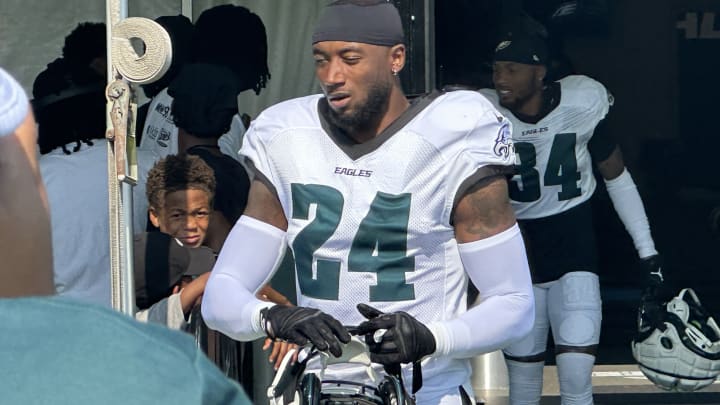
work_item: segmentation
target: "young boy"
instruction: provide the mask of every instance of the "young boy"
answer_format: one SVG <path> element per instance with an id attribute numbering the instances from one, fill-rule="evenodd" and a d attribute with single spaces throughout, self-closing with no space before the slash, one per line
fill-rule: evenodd
<path id="1" fill-rule="evenodd" d="M 135 239 L 135 269 L 136 287 L 136 303 L 141 310 L 136 317 L 140 320 L 164 323 L 172 329 L 184 329 L 187 317 L 202 294 L 214 261 L 214 252 L 202 246 L 207 238 L 216 184 L 212 169 L 198 157 L 187 155 L 170 155 L 155 164 L 148 174 L 146 191 L 148 200 L 150 221 L 168 238 L 151 233 L 138 235 Z M 211 258 L 198 260 L 202 255 Z M 183 276 L 191 276 L 190 282 Z"/>
<path id="2" fill-rule="evenodd" d="M 184 253 L 175 246 L 160 242 L 159 247 L 152 248 L 147 242 L 157 238 L 149 233 L 144 244 L 141 238 L 136 238 L 136 261 L 142 253 L 144 264 L 136 264 L 136 280 L 145 280 L 142 285 L 136 282 L 136 302 L 141 311 L 135 317 L 140 320 L 163 323 L 174 329 L 185 329 L 190 312 L 202 296 L 214 261 L 215 251 L 211 262 L 202 258 L 209 248 L 204 245 L 209 241 L 218 239 L 217 234 L 225 231 L 220 228 L 210 226 L 216 187 L 214 171 L 199 156 L 182 154 L 178 155 L 169 155 L 155 164 L 148 174 L 146 187 L 150 221 L 163 233 L 173 237 L 172 243 L 179 242 L 189 253 Z M 290 305 L 289 300 L 266 284 L 257 294 L 260 299 L 283 305 Z M 168 248 L 167 261 L 162 261 L 157 268 L 148 263 L 147 249 L 156 250 Z M 277 367 L 290 346 L 286 344 L 274 344 L 269 358 Z M 162 295 L 143 303 L 143 297 L 150 297 L 148 289 L 172 293 L 165 300 Z M 175 264 L 175 270 L 167 268 L 179 260 L 171 256 L 191 255 L 184 266 Z M 183 272 L 186 276 L 191 274 L 197 276 L 191 279 L 180 277 L 182 283 L 177 283 L 177 275 Z M 158 273 L 162 276 L 169 274 L 163 281 L 158 282 Z M 265 351 L 272 345 L 266 340 L 264 347 Z"/>

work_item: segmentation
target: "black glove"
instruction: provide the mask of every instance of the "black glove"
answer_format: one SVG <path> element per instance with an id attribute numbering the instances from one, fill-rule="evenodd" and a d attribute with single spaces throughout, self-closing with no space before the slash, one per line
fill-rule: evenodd
<path id="1" fill-rule="evenodd" d="M 342 353 L 341 343 L 348 343 L 351 339 L 350 335 L 340 322 L 331 316 L 317 309 L 304 307 L 295 307 L 278 305 L 261 310 L 261 323 L 268 336 L 274 339 L 279 338 L 300 345 L 304 345 L 310 342 L 319 350 L 324 351 L 329 350 L 334 356 L 339 357 Z"/>
<path id="2" fill-rule="evenodd" d="M 664 323 L 666 313 L 665 306 L 662 301 L 653 296 L 643 296 L 638 311 L 638 331 L 641 333 L 645 333 L 651 330 L 651 329 L 660 327 Z"/>
<path id="3" fill-rule="evenodd" d="M 638 316 L 639 328 L 641 333 L 662 324 L 664 317 L 665 310 L 664 310 L 668 295 L 664 277 L 662 271 L 662 258 L 658 255 L 654 255 L 641 259 L 640 263 L 646 275 L 645 279 L 644 288 L 642 292 Z"/>
<path id="4" fill-rule="evenodd" d="M 662 267 L 663 265 L 661 256 L 657 254 L 641 259 L 641 264 L 647 273 L 648 284 L 658 286 L 663 285 L 664 279 L 662 272 Z"/>
<path id="5" fill-rule="evenodd" d="M 376 363 L 387 365 L 415 362 L 421 360 L 424 356 L 434 353 L 436 349 L 435 339 L 430 330 L 424 325 L 412 316 L 405 312 L 397 312 L 386 314 L 363 303 L 357 305 L 358 311 L 368 320 L 357 326 L 357 335 L 365 335 L 365 340 L 370 352 L 371 360 Z M 377 343 L 374 334 L 381 329 L 387 330 Z"/>
<path id="6" fill-rule="evenodd" d="M 662 301 L 665 297 L 664 277 L 662 271 L 663 264 L 660 256 L 658 254 L 641 259 L 641 265 L 644 270 L 646 275 L 644 289 L 642 295 L 643 301 L 651 300 Z"/>

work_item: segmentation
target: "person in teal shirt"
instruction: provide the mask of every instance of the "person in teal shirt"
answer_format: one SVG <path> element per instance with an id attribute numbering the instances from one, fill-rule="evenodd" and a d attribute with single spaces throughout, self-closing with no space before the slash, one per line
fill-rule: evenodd
<path id="1" fill-rule="evenodd" d="M 0 404 L 246 404 L 251 403 L 239 385 L 225 377 L 195 345 L 190 336 L 159 326 L 139 323 L 129 317 L 105 308 L 54 296 L 50 226 L 46 194 L 39 174 L 36 156 L 37 131 L 25 91 L 6 71 L 0 68 L 0 256 L 4 262 L 0 266 L 0 380 Z"/>

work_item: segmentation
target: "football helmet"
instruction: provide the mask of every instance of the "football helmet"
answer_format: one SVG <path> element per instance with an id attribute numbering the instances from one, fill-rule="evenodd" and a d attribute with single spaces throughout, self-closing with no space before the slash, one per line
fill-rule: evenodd
<path id="1" fill-rule="evenodd" d="M 633 355 L 644 375 L 657 386 L 665 390 L 678 391 L 695 391 L 712 384 L 720 372 L 720 330 L 715 321 L 702 306 L 693 289 L 686 288 L 665 304 L 644 299 L 638 315 L 638 334 L 632 342 Z"/>
<path id="2" fill-rule="evenodd" d="M 296 349 L 289 351 L 283 359 L 273 381 L 267 391 L 267 395 L 270 405 L 320 405 L 341 404 L 372 405 L 414 405 L 415 401 L 406 391 L 403 384 L 396 376 L 388 375 L 379 378 L 371 367 L 370 357 L 365 343 L 354 336 L 349 343 L 344 345 L 342 356 L 338 358 L 320 351 L 313 347 L 306 347 L 300 350 L 297 363 L 289 364 Z M 380 381 L 376 386 L 349 381 L 323 379 L 324 370 L 328 364 L 348 363 L 361 364 L 367 367 L 368 376 L 374 381 Z M 318 374 L 305 371 L 308 361 L 320 355 L 321 372 Z"/>

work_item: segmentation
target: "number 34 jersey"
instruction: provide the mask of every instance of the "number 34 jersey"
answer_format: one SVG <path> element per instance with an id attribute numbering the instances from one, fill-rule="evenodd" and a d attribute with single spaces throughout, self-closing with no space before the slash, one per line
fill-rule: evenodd
<path id="1" fill-rule="evenodd" d="M 264 176 L 274 187 L 288 221 L 288 241 L 295 258 L 299 305 L 320 308 L 347 325 L 356 325 L 364 320 L 355 307 L 358 302 L 369 303 L 383 311 L 406 311 L 426 323 L 454 318 L 464 311 L 467 280 L 457 250 L 451 218 L 457 195 L 475 179 L 509 172 L 515 160 L 508 122 L 477 92 L 459 91 L 448 93 L 435 93 L 416 100 L 405 113 L 374 139 L 361 144 L 355 143 L 326 121 L 328 105 L 320 94 L 286 101 L 266 110 L 252 123 L 240 152 L 258 175 Z"/>
<path id="2" fill-rule="evenodd" d="M 560 102 L 554 109 L 536 123 L 522 122 L 507 109 L 499 105 L 498 96 L 494 90 L 485 89 L 481 91 L 496 107 L 503 114 L 512 121 L 513 129 L 512 135 L 518 160 L 518 170 L 510 185 L 510 195 L 516 215 L 519 219 L 530 219 L 546 217 L 560 213 L 578 205 L 591 197 L 596 187 L 596 183 L 592 170 L 592 161 L 588 148 L 588 144 L 598 123 L 605 117 L 609 110 L 612 98 L 602 84 L 586 76 L 575 75 L 566 77 L 560 80 Z"/>

